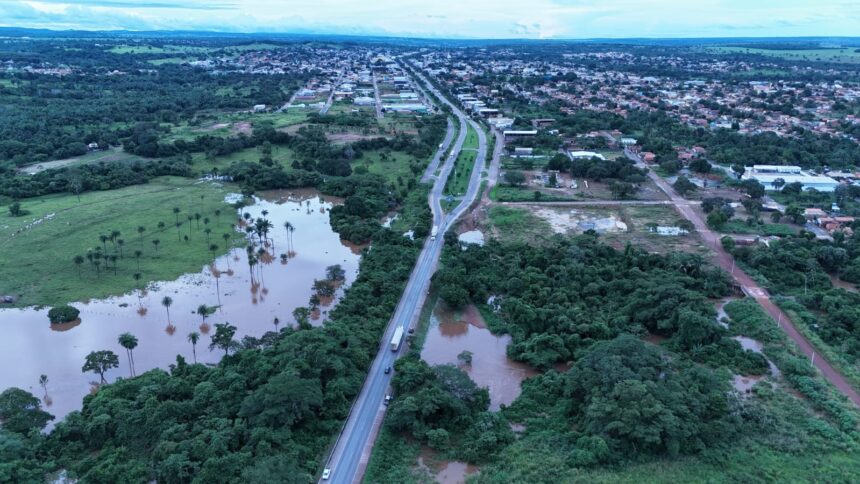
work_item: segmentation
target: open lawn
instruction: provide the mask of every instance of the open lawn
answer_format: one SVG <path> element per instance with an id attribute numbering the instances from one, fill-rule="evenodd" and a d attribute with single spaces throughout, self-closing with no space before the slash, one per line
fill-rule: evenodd
<path id="1" fill-rule="evenodd" d="M 707 250 L 694 234 L 672 236 L 656 234 L 652 229 L 656 226 L 675 227 L 682 223 L 682 219 L 672 207 L 664 205 L 577 206 L 545 204 L 524 204 L 514 206 L 490 205 L 485 224 L 492 235 L 503 240 L 534 243 L 558 233 L 571 236 L 580 234 L 589 229 L 596 230 L 604 242 L 617 248 L 622 248 L 628 243 L 648 251 L 664 253 L 677 251 L 694 252 L 706 254 Z"/>
<path id="2" fill-rule="evenodd" d="M 205 228 L 211 228 L 210 243 L 218 245 L 217 255 L 226 252 L 223 234 L 230 234 L 230 246 L 240 244 L 243 237 L 230 227 L 236 220 L 234 210 L 223 201 L 229 188 L 209 183 L 195 183 L 183 178 L 163 177 L 145 185 L 139 185 L 111 191 L 84 193 L 79 200 L 73 195 L 56 195 L 27 199 L 21 204 L 27 215 L 14 218 L 4 208 L 0 217 L 0 264 L 3 268 L 3 276 L 0 280 L 0 294 L 20 296 L 17 306 L 58 304 L 125 293 L 150 281 L 174 279 L 184 273 L 197 271 L 213 258 L 206 241 Z M 104 255 L 119 254 L 121 246 L 123 257 L 117 260 L 115 268 L 102 258 L 99 272 L 87 259 L 79 267 L 73 262 L 74 256 L 86 256 L 88 250 L 102 246 Z M 125 244 L 100 241 L 100 234 L 110 236 L 113 231 L 119 231 Z M 178 216 L 181 226 L 177 231 L 174 207 L 181 208 Z M 201 215 L 199 221 L 188 222 L 187 215 Z M 139 283 L 132 277 L 137 271 L 143 276 Z M 141 251 L 139 269 L 135 251 Z M 138 226 L 146 228 L 141 237 L 137 230 Z M 165 223 L 163 228 L 158 227 L 160 221 Z M 160 240 L 157 247 L 152 240 Z"/>
<path id="3" fill-rule="evenodd" d="M 132 46 L 134 45 L 126 45 L 122 46 L 116 46 L 107 51 L 116 54 L 160 54 L 183 53 L 203 53 L 211 51 L 215 49 L 209 47 L 177 45 L 166 45 L 162 47 L 157 47 L 146 45 Z"/>
<path id="4" fill-rule="evenodd" d="M 505 241 L 511 241 L 533 243 L 541 239 L 551 236 L 553 232 L 549 223 L 533 214 L 527 209 L 509 207 L 500 205 L 489 206 L 487 226 L 492 236 Z"/>
<path id="5" fill-rule="evenodd" d="M 798 233 L 799 227 L 781 223 L 765 223 L 762 225 L 749 225 L 744 221 L 737 219 L 732 219 L 721 228 L 720 231 L 726 233 L 771 236 L 783 236 L 794 235 Z"/>
<path id="6" fill-rule="evenodd" d="M 860 52 L 856 52 L 856 47 L 845 48 L 809 49 L 796 50 L 792 49 L 779 50 L 775 49 L 762 49 L 732 46 L 720 46 L 718 47 L 711 47 L 706 50 L 712 53 L 723 54 L 753 54 L 780 58 L 790 60 L 817 61 L 824 61 L 850 63 L 860 63 Z"/>
<path id="7" fill-rule="evenodd" d="M 212 169 L 217 167 L 219 171 L 222 171 L 233 163 L 243 161 L 252 162 L 256 163 L 260 160 L 261 154 L 259 148 L 249 148 L 225 155 L 210 158 L 204 153 L 196 153 L 192 156 L 194 172 L 200 175 L 212 172 Z M 292 149 L 282 146 L 272 145 L 272 157 L 275 162 L 280 164 L 290 171 L 292 162 L 296 159 Z"/>
<path id="8" fill-rule="evenodd" d="M 405 183 L 414 178 L 423 170 L 426 165 L 427 160 L 419 160 L 405 153 L 396 151 L 384 150 L 363 151 L 362 157 L 352 162 L 353 169 L 360 167 L 364 167 L 370 173 L 378 174 L 383 176 L 393 183 Z"/>

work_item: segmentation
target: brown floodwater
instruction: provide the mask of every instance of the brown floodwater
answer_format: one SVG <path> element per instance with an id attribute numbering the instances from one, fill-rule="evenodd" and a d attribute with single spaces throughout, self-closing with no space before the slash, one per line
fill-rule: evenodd
<path id="1" fill-rule="evenodd" d="M 467 477 L 480 471 L 477 466 L 459 461 L 453 461 L 439 460 L 436 452 L 431 448 L 424 446 L 418 458 L 417 466 L 429 472 L 437 483 L 442 484 L 461 484 L 465 482 Z"/>
<path id="2" fill-rule="evenodd" d="M 521 391 L 520 383 L 525 379 L 539 373 L 525 364 L 514 361 L 507 357 L 506 349 L 511 340 L 509 335 L 496 336 L 489 331 L 477 308 L 470 305 L 461 312 L 456 312 L 447 308 L 440 302 L 434 309 L 431 316 L 431 325 L 421 355 L 430 365 L 449 364 L 459 365 L 479 387 L 488 387 L 491 401 L 490 410 L 498 410 L 501 404 L 509 405 L 518 397 Z M 457 356 L 464 351 L 472 352 L 472 364 L 461 364 Z"/>
<path id="3" fill-rule="evenodd" d="M 236 340 L 248 335 L 257 337 L 275 329 L 274 319 L 278 317 L 281 327 L 293 323 L 292 310 L 308 304 L 314 279 L 325 279 L 327 266 L 340 264 L 346 273 L 346 281 L 339 286 L 335 297 L 322 300 L 319 315 L 311 324 L 322 324 L 327 314 L 356 276 L 362 247 L 342 242 L 329 223 L 329 209 L 340 201 L 332 197 L 321 197 L 313 191 L 273 191 L 261 193 L 255 204 L 241 209 L 256 218 L 265 210 L 274 226 L 262 262 L 250 272 L 245 249 L 234 249 L 197 273 L 183 275 L 177 280 L 153 283 L 146 290 L 106 299 L 71 303 L 80 310 L 80 322 L 50 326 L 47 316 L 48 308 L 0 309 L 0 369 L 0 390 L 15 385 L 43 398 L 44 392 L 38 383 L 41 373 L 49 377 L 47 388 L 51 403 L 45 409 L 59 418 L 81 406 L 83 397 L 97 387 L 98 375 L 80 372 L 86 355 L 93 350 L 111 350 L 120 357 L 120 367 L 105 374 L 108 381 L 129 376 L 130 369 L 125 350 L 116 341 L 123 332 L 133 333 L 140 342 L 134 351 L 135 369 L 138 374 L 153 368 L 165 368 L 180 355 L 193 362 L 192 347 L 186 338 L 193 330 L 202 333 L 196 348 L 197 361 L 209 364 L 217 363 L 222 355 L 220 350 L 209 351 L 208 347 L 217 323 L 228 322 L 237 327 Z M 204 321 L 195 312 L 200 304 L 220 307 Z M 292 222 L 292 256 L 283 261 L 279 254 L 289 252 L 289 239 L 284 221 Z M 161 301 L 165 296 L 171 296 L 170 322 Z"/>

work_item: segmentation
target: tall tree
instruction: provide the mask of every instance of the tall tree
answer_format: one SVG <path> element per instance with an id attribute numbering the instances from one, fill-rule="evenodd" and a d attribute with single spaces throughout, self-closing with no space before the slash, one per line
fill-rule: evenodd
<path id="1" fill-rule="evenodd" d="M 84 263 L 85 259 L 84 257 L 80 255 L 76 255 L 75 257 L 74 255 L 73 261 L 77 268 L 79 278 L 81 277 L 80 266 Z"/>
<path id="2" fill-rule="evenodd" d="M 135 336 L 127 332 L 122 334 L 118 337 L 118 341 L 121 346 L 126 349 L 128 358 L 130 365 L 130 374 L 132 377 L 135 376 L 135 372 L 133 354 L 133 350 L 138 346 L 138 340 Z"/>
<path id="3" fill-rule="evenodd" d="M 139 235 L 139 242 L 142 249 L 143 246 L 143 235 L 146 230 L 146 228 L 142 226 L 138 226 L 137 228 L 137 232 Z"/>
<path id="4" fill-rule="evenodd" d="M 168 323 L 170 323 L 170 318 L 169 307 L 173 304 L 173 300 L 172 298 L 168 296 L 164 296 L 161 302 L 161 303 L 165 308 L 167 313 Z"/>
<path id="5" fill-rule="evenodd" d="M 196 357 L 196 345 L 199 341 L 200 335 L 197 331 L 193 331 L 187 335 L 187 339 L 192 345 L 193 358 L 195 363 L 197 362 Z"/>
<path id="6" fill-rule="evenodd" d="M 225 352 L 225 356 L 229 354 L 229 349 L 235 345 L 233 338 L 236 332 L 237 328 L 225 322 L 226 323 L 220 323 L 215 325 L 216 331 L 212 337 L 212 341 L 209 347 L 210 351 L 215 348 L 223 349 Z"/>

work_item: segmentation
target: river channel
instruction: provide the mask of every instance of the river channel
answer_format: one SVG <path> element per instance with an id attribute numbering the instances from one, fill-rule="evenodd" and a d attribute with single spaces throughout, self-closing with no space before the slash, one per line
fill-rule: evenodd
<path id="1" fill-rule="evenodd" d="M 220 257 L 197 273 L 184 275 L 176 280 L 150 284 L 147 291 L 104 299 L 70 303 L 81 311 L 79 324 L 49 325 L 46 308 L 0 309 L 0 327 L 4 335 L 0 342 L 0 390 L 15 385 L 43 398 L 44 393 L 38 383 L 41 373 L 49 378 L 44 408 L 59 419 L 81 406 L 83 396 L 97 389 L 98 375 L 81 371 L 86 355 L 93 350 L 111 350 L 120 357 L 120 367 L 107 372 L 107 381 L 129 376 L 130 368 L 125 351 L 117 342 L 118 335 L 128 332 L 136 336 L 140 345 L 133 351 L 137 375 L 153 368 L 166 368 L 181 354 L 189 363 L 194 359 L 188 337 L 193 330 L 201 334 L 196 349 L 197 362 L 216 364 L 223 352 L 207 348 L 216 323 L 228 322 L 237 327 L 236 340 L 248 335 L 257 337 L 275 329 L 274 321 L 277 317 L 281 327 L 293 323 L 292 310 L 308 304 L 314 280 L 326 278 L 326 267 L 339 263 L 347 276 L 334 298 L 324 301 L 311 323 L 319 326 L 357 274 L 361 248 L 340 240 L 329 223 L 329 210 L 341 200 L 320 196 L 314 191 L 284 191 L 262 192 L 254 203 L 237 212 L 237 219 L 246 212 L 256 219 L 265 210 L 274 227 L 269 236 L 271 242 L 259 265 L 250 270 L 245 249 L 238 248 Z M 202 304 L 220 307 L 204 321 L 194 312 Z M 161 301 L 166 296 L 171 297 L 170 322 Z M 290 235 L 294 255 L 282 261 L 280 254 L 287 253 Z M 287 220 L 295 227 L 291 234 L 283 225 Z"/>

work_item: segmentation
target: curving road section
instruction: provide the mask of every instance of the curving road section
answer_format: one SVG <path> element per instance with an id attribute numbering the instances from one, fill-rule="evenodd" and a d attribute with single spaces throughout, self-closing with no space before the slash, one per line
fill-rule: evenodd
<path id="1" fill-rule="evenodd" d="M 405 351 L 402 344 L 397 351 L 391 351 L 390 342 L 397 328 L 403 328 L 404 335 L 417 318 L 424 304 L 432 275 L 436 270 L 444 243 L 444 233 L 468 208 L 475 200 L 479 191 L 486 155 L 486 135 L 479 125 L 446 99 L 420 74 L 419 79 L 443 102 L 449 105 L 459 122 L 459 133 L 453 147 L 431 189 L 428 199 L 433 215 L 434 225 L 438 226 L 438 234 L 435 240 L 426 240 L 400 301 L 380 343 L 379 351 L 371 366 L 362 388 L 355 400 L 346 421 L 325 466 L 330 472 L 328 481 L 319 481 L 341 484 L 360 482 L 367 466 L 375 439 L 384 416 L 385 406 L 383 402 L 393 375 L 384 373 Z M 447 179 L 466 139 L 466 123 L 470 124 L 478 131 L 479 143 L 478 152 L 467 192 L 458 206 L 449 214 L 445 214 L 441 207 L 442 194 Z M 450 121 L 446 139 L 433 158 L 437 166 L 454 137 Z"/>

